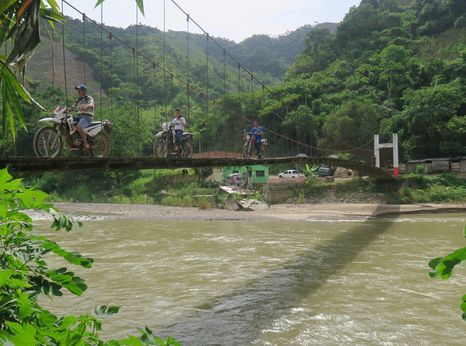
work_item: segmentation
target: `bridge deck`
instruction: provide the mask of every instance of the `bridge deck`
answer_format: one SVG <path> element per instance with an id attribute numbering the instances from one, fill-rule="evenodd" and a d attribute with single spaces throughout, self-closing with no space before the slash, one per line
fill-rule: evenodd
<path id="1" fill-rule="evenodd" d="M 340 159 L 316 157 L 281 157 L 257 159 L 209 158 L 193 158 L 189 159 L 173 158 L 168 159 L 148 157 L 122 158 L 115 157 L 107 158 L 85 157 L 68 157 L 48 158 L 26 157 L 18 157 L 0 158 L 0 167 L 9 167 L 10 171 L 21 172 L 59 171 L 74 170 L 101 169 L 113 170 L 128 169 L 136 170 L 141 169 L 191 168 L 208 167 L 243 166 L 257 164 L 278 164 L 282 163 L 299 164 L 313 164 L 324 163 L 336 167 L 342 167 L 351 169 L 358 172 L 362 175 L 367 175 L 377 179 L 391 179 L 391 176 L 385 171 L 362 162 Z"/>

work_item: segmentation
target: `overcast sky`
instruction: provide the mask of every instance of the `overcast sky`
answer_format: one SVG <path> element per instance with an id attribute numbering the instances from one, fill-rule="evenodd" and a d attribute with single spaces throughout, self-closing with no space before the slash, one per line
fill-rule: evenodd
<path id="1" fill-rule="evenodd" d="M 352 6 L 359 4 L 360 0 L 175 0 L 196 22 L 212 36 L 226 38 L 239 42 L 255 34 L 266 34 L 272 36 L 280 35 L 304 25 L 326 22 L 340 22 Z M 166 30 L 186 30 L 186 16 L 169 0 L 144 0 L 145 16 L 139 15 L 139 23 L 163 29 L 163 11 L 164 1 L 166 5 Z M 125 27 L 136 23 L 136 6 L 134 0 L 106 0 L 103 9 L 104 23 L 111 26 Z M 71 4 L 77 7 L 89 17 L 100 22 L 100 9 L 93 9 L 97 0 L 65 0 Z M 65 14 L 80 19 L 80 15 L 65 4 L 64 9 Z M 193 23 L 190 23 L 190 32 L 200 32 Z"/>

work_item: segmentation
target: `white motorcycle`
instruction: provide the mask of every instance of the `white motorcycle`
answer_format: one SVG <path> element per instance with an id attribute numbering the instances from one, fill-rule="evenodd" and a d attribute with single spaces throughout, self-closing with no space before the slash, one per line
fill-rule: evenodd
<path id="1" fill-rule="evenodd" d="M 65 141 L 70 149 L 76 149 L 83 153 L 87 152 L 83 148 L 83 141 L 76 129 L 76 122 L 65 106 L 57 106 L 53 113 L 53 117 L 44 118 L 39 120 L 39 123 L 44 123 L 47 125 L 37 130 L 34 136 L 33 143 L 33 149 L 37 157 L 44 157 L 53 158 L 58 156 L 62 153 Z M 106 157 L 110 152 L 110 141 L 108 135 L 111 131 L 113 124 L 109 121 L 94 121 L 84 129 L 90 148 L 88 151 L 90 155 L 97 157 Z"/>

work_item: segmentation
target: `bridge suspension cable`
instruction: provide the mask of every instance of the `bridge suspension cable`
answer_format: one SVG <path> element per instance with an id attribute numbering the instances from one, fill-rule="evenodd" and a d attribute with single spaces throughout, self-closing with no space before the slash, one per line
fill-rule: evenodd
<path id="1" fill-rule="evenodd" d="M 68 92 L 67 83 L 66 64 L 66 59 L 65 52 L 66 54 L 65 43 L 65 24 L 63 21 L 62 26 L 62 42 L 63 62 L 64 77 L 65 93 L 65 102 L 68 103 Z M 64 0 L 62 0 L 62 11 L 63 11 L 64 4 L 63 6 Z"/>
<path id="2" fill-rule="evenodd" d="M 267 88 L 266 84 L 260 80 L 248 69 L 238 60 L 232 55 L 226 51 L 222 45 L 214 38 L 211 35 L 210 38 L 220 49 L 224 50 L 225 54 L 237 65 L 260 84 L 264 87 L 272 94 L 271 90 Z M 196 25 L 198 29 L 202 31 L 205 35 L 208 35 L 208 32 L 191 17 L 175 0 L 170 0 L 184 15 L 189 16 L 191 22 Z"/>
<path id="3" fill-rule="evenodd" d="M 236 58 L 226 51 L 224 47 L 195 21 L 186 11 L 181 8 L 176 1 L 170 0 L 186 17 L 186 25 L 187 29 L 186 40 L 186 51 L 187 55 L 186 70 L 186 81 L 167 69 L 166 54 L 166 0 L 163 1 L 163 49 L 162 64 L 157 63 L 154 59 L 149 57 L 140 50 L 139 45 L 139 32 L 138 9 L 136 13 L 136 47 L 134 47 L 109 31 L 103 24 L 103 8 L 101 8 L 101 14 L 100 23 L 88 17 L 77 8 L 65 0 L 62 0 L 62 8 L 64 3 L 83 16 L 83 33 L 85 33 L 85 21 L 90 22 L 100 28 L 101 36 L 101 63 L 100 67 L 101 71 L 100 83 L 102 89 L 103 75 L 103 31 L 108 34 L 110 42 L 110 61 L 112 61 L 113 37 L 124 47 L 130 49 L 133 54 L 134 62 L 134 75 L 136 87 L 136 108 L 138 132 L 139 137 L 139 86 L 138 79 L 139 67 L 139 55 L 154 67 L 163 71 L 164 79 L 164 88 L 163 99 L 165 114 L 167 114 L 168 97 L 167 86 L 167 75 L 169 75 L 172 83 L 174 79 L 186 86 L 188 106 L 188 117 L 191 110 L 190 100 L 191 91 L 195 91 L 205 102 L 206 115 L 208 115 L 209 107 L 209 39 L 223 52 L 223 105 L 225 114 L 230 110 L 227 103 L 226 62 L 226 57 L 230 58 L 237 67 L 238 77 L 238 86 L 239 110 L 233 112 L 238 118 L 245 119 L 249 122 L 252 121 L 243 116 L 242 111 L 242 98 L 241 100 L 242 88 L 241 71 L 245 72 L 249 80 L 249 93 L 253 91 L 253 83 L 256 82 L 262 87 L 262 103 L 264 102 L 265 92 L 269 92 L 274 99 L 276 95 L 269 88 L 250 71 L 239 62 Z M 205 34 L 206 40 L 206 72 L 205 79 L 206 85 L 204 90 L 191 83 L 190 68 L 190 24 L 191 22 Z M 269 132 L 284 140 L 288 143 L 293 143 L 303 147 L 315 150 L 333 152 L 337 149 L 318 149 L 317 147 L 289 137 L 281 134 L 272 129 L 268 129 Z M 358 151 L 362 146 L 357 148 L 338 150 L 345 152 Z M 66 68 L 64 62 L 65 80 L 66 85 Z M 63 29 L 63 51 L 64 49 L 64 26 Z M 83 36 L 84 46 L 86 50 L 85 37 Z M 113 101 L 111 100 L 111 108 L 113 108 Z M 234 122 L 235 129 L 238 122 Z M 138 138 L 138 145 L 140 145 L 140 138 Z"/>

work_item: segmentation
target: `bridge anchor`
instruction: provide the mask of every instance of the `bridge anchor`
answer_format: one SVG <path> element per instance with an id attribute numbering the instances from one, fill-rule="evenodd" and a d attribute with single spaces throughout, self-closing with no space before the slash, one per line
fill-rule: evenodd
<path id="1" fill-rule="evenodd" d="M 398 138 L 396 133 L 392 133 L 392 143 L 380 143 L 379 135 L 374 135 L 374 146 L 375 166 L 380 169 L 380 148 L 393 148 L 393 176 L 398 178 L 399 174 L 399 168 L 398 145 Z"/>

